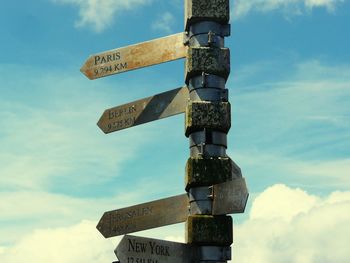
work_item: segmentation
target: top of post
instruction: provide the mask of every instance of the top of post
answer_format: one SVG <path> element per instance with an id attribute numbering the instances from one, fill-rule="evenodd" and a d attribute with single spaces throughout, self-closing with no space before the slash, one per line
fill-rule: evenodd
<path id="1" fill-rule="evenodd" d="M 185 0 L 185 31 L 189 31 L 190 26 L 197 22 L 206 21 L 213 21 L 224 25 L 228 23 L 230 18 L 229 0 Z"/>

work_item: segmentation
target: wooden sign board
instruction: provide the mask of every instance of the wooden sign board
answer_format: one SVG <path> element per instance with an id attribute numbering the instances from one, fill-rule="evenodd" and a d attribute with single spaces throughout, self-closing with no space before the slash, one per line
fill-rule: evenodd
<path id="1" fill-rule="evenodd" d="M 134 232 L 158 227 L 183 222 L 186 220 L 188 213 L 188 201 L 187 194 L 186 194 L 176 196 L 155 201 L 106 212 L 104 214 L 98 223 L 97 228 L 105 238 L 126 234 Z"/>
<path id="2" fill-rule="evenodd" d="M 182 58 L 186 57 L 186 48 L 184 44 L 184 33 L 180 33 L 137 44 L 111 50 L 90 56 L 83 65 L 80 71 L 90 79 L 95 79 L 132 70 Z"/>
<path id="3" fill-rule="evenodd" d="M 170 263 L 187 263 L 194 262 L 194 250 L 187 244 L 168 241 L 156 239 L 134 236 L 129 235 L 125 235 L 120 242 L 115 250 L 115 254 L 121 263 L 159 263 L 163 262 Z"/>
<path id="4" fill-rule="evenodd" d="M 97 124 L 104 133 L 110 133 L 159 119 L 168 117 L 185 112 L 186 107 L 189 96 L 189 92 L 187 87 L 183 87 L 181 88 L 175 89 L 146 98 L 129 103 L 105 110 Z"/>
<path id="5" fill-rule="evenodd" d="M 248 195 L 248 191 L 245 180 L 244 178 L 239 178 L 224 183 L 218 184 L 213 186 L 213 202 L 212 213 L 215 215 L 221 215 L 235 213 L 244 213 L 249 194 Z"/>

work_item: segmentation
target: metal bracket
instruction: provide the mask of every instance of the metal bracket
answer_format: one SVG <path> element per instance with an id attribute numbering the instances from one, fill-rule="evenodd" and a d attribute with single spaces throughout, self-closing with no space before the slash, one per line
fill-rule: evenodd
<path id="1" fill-rule="evenodd" d="M 213 186 L 204 186 L 200 187 L 196 187 L 190 188 L 188 193 L 189 195 L 189 200 L 190 202 L 199 201 L 203 201 L 212 200 L 213 194 Z"/>
<path id="2" fill-rule="evenodd" d="M 204 88 L 202 87 L 210 88 L 225 89 L 225 85 L 226 81 L 225 78 L 217 76 L 217 75 L 210 74 L 203 72 L 201 75 L 191 78 L 188 85 L 189 89 L 192 90 L 198 88 Z M 203 85 L 205 82 L 205 86 Z M 204 73 L 204 77 L 203 75 Z"/>
<path id="3" fill-rule="evenodd" d="M 215 36 L 217 35 L 210 30 L 208 33 L 208 46 L 212 46 L 215 42 L 216 44 L 216 41 Z"/>
<path id="4" fill-rule="evenodd" d="M 206 145 L 201 145 L 195 146 L 190 148 L 190 156 L 195 158 L 202 157 L 227 157 L 226 153 L 226 149 L 224 146 L 208 144 Z"/>
<path id="5" fill-rule="evenodd" d="M 231 247 L 227 247 L 209 246 L 200 246 L 202 247 L 198 247 L 199 251 L 199 260 L 202 261 L 214 261 L 214 262 L 231 260 L 232 255 L 231 254 Z"/>
<path id="6" fill-rule="evenodd" d="M 189 32 L 187 32 L 187 31 L 183 33 L 183 44 L 186 46 L 190 45 L 189 44 L 190 39 Z"/>
<path id="7" fill-rule="evenodd" d="M 226 37 L 230 35 L 231 28 L 230 24 L 226 24 L 224 25 L 214 22 L 210 21 L 202 21 L 204 22 L 199 22 L 190 26 L 190 30 L 188 34 L 190 38 L 197 35 L 204 34 L 208 34 L 210 31 L 216 35 L 222 37 Z"/>
<path id="8" fill-rule="evenodd" d="M 222 25 L 212 21 L 203 21 L 195 24 L 191 25 L 190 30 L 187 34 L 187 44 L 192 47 L 224 47 L 224 37 L 230 35 L 230 24 Z"/>
<path id="9" fill-rule="evenodd" d="M 214 198 L 214 187 L 213 186 L 209 186 L 208 189 L 209 189 L 209 193 L 208 197 L 213 200 Z"/>
<path id="10" fill-rule="evenodd" d="M 205 88 L 207 85 L 206 80 L 206 76 L 210 75 L 204 72 L 203 71 L 201 76 L 202 78 L 202 84 L 201 82 L 202 86 L 200 87 Z"/>
<path id="11" fill-rule="evenodd" d="M 194 132 L 189 136 L 190 140 L 190 147 L 193 147 L 197 145 L 206 144 L 206 145 L 210 144 L 224 146 L 226 149 L 227 145 L 227 134 L 226 134 L 222 132 L 209 130 L 207 129 L 203 129 L 202 131 L 198 131 Z"/>
<path id="12" fill-rule="evenodd" d="M 224 38 L 221 36 L 214 33 L 202 33 L 204 34 L 199 34 L 191 37 L 189 40 L 189 46 L 194 47 L 213 47 L 220 48 L 224 47 Z"/>
<path id="13" fill-rule="evenodd" d="M 231 35 L 231 25 L 229 24 L 225 24 L 227 25 L 223 25 L 222 28 L 222 35 L 225 37 L 227 37 Z"/>
<path id="14" fill-rule="evenodd" d="M 223 102 L 228 102 L 228 90 L 226 89 L 206 88 L 200 88 L 198 89 L 194 89 L 190 91 L 190 100 L 193 101 L 204 101 Z"/>
<path id="15" fill-rule="evenodd" d="M 228 97 L 229 91 L 227 89 L 223 89 L 225 90 L 222 90 L 220 98 L 220 101 L 228 102 Z"/>
<path id="16" fill-rule="evenodd" d="M 205 156 L 204 151 L 205 145 L 206 144 L 202 143 L 200 144 L 199 145 L 199 150 L 198 155 L 203 156 Z"/>
<path id="17" fill-rule="evenodd" d="M 195 188 L 190 188 L 188 194 L 189 198 L 190 210 L 190 214 L 192 215 L 197 214 L 203 215 L 203 214 L 207 215 L 211 215 L 212 213 L 213 203 L 213 199 L 211 198 L 213 195 L 213 188 L 211 187 L 193 187 Z"/>

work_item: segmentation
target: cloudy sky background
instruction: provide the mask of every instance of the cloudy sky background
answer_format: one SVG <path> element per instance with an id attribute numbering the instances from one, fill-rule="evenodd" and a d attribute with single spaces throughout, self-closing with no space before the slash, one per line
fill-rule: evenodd
<path id="1" fill-rule="evenodd" d="M 112 262 L 115 258 L 113 251 L 121 237 L 104 239 L 95 227 L 103 212 L 110 210 L 183 193 L 184 166 L 189 155 L 187 138 L 183 134 L 183 115 L 177 116 L 106 135 L 99 130 L 96 123 L 104 109 L 179 87 L 183 85 L 183 60 L 168 63 L 91 81 L 79 72 L 80 67 L 90 54 L 152 39 L 183 31 L 183 0 L 33 0 L 23 1 L 15 0 L 2 3 L 0 14 L 1 49 L 0 54 L 0 263 L 36 262 L 73 263 Z M 350 61 L 350 2 L 346 0 L 289 0 L 281 1 L 237 0 L 231 2 L 232 36 L 225 41 L 231 52 L 231 74 L 227 83 L 232 107 L 232 126 L 229 136 L 228 155 L 240 166 L 247 181 L 251 195 L 245 215 L 235 215 L 233 262 L 246 263 L 329 263 L 348 263 L 350 256 L 348 247 L 350 232 Z M 137 235 L 183 241 L 184 223 L 136 233 Z"/>

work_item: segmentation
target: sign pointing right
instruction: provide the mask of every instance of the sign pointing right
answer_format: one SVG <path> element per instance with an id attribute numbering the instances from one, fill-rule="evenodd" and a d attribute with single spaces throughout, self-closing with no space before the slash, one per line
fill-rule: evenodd
<path id="1" fill-rule="evenodd" d="M 244 178 L 239 178 L 224 183 L 213 185 L 213 209 L 212 213 L 216 215 L 224 214 L 237 213 L 244 213 L 249 194 L 248 191 L 245 180 Z"/>

